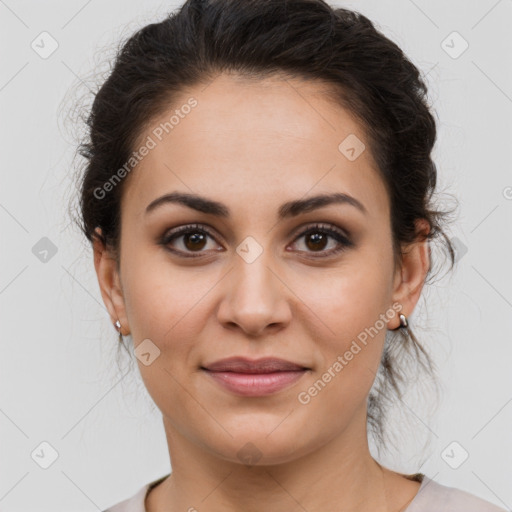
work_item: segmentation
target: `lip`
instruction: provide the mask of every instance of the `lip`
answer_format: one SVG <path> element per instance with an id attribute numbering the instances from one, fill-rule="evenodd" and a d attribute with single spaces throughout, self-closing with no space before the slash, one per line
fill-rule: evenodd
<path id="1" fill-rule="evenodd" d="M 309 369 L 297 363 L 277 358 L 265 358 L 254 360 L 242 357 L 234 357 L 214 362 L 200 368 L 217 383 L 232 393 L 243 396 L 266 396 L 277 392 L 291 385 L 300 379 Z"/>
<path id="2" fill-rule="evenodd" d="M 286 371 L 296 371 L 308 368 L 300 364 L 278 358 L 269 357 L 257 359 L 253 359 L 237 356 L 216 361 L 202 367 L 210 371 L 223 372 L 249 373 L 256 374 L 277 372 Z"/>

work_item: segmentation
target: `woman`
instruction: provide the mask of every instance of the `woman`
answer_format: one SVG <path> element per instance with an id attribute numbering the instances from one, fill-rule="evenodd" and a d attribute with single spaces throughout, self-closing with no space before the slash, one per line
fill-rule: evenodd
<path id="1" fill-rule="evenodd" d="M 118 53 L 112 72 L 96 96 L 89 119 L 89 137 L 80 148 L 88 162 L 81 189 L 82 230 L 93 245 L 95 266 L 101 293 L 121 340 L 129 335 L 143 381 L 162 414 L 173 473 L 147 484 L 130 498 L 108 509 L 113 512 L 346 510 L 354 511 L 496 511 L 503 510 L 467 492 L 443 486 L 421 473 L 407 476 L 380 465 L 369 452 L 367 429 L 383 443 L 386 403 L 406 385 L 403 356 L 408 354 L 429 373 L 432 363 L 408 324 L 431 269 L 430 240 L 445 241 L 453 266 L 453 250 L 441 226 L 442 213 L 430 205 L 436 182 L 436 168 L 431 158 L 437 128 L 426 102 L 426 88 L 416 68 L 394 43 L 378 32 L 366 17 L 345 9 L 333 9 L 321 0 L 190 0 L 164 21 L 146 26 L 130 38 Z"/>

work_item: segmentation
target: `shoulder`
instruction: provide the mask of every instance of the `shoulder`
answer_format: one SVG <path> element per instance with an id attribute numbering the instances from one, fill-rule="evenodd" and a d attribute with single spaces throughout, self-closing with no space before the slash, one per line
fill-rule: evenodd
<path id="1" fill-rule="evenodd" d="M 131 497 L 111 506 L 103 512 L 145 512 L 144 502 L 146 494 L 150 485 L 148 484 L 143 487 L 135 494 Z"/>
<path id="2" fill-rule="evenodd" d="M 430 512 L 433 510 L 440 512 L 507 512 L 506 510 L 464 490 L 444 485 L 424 476 L 422 483 L 417 495 L 405 512 Z"/>
<path id="3" fill-rule="evenodd" d="M 134 494 L 130 497 L 116 504 L 111 506 L 102 512 L 146 512 L 145 505 L 145 499 L 147 494 L 150 489 L 158 484 L 170 475 L 166 475 L 158 479 L 147 484 L 142 487 Z"/>

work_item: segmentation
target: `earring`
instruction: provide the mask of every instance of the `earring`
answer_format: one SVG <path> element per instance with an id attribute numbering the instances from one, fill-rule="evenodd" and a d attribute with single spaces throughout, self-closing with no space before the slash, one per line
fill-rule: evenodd
<path id="1" fill-rule="evenodd" d="M 400 328 L 407 328 L 408 326 L 408 322 L 407 318 L 404 314 L 400 314 L 399 316 L 400 320 Z"/>
<path id="2" fill-rule="evenodd" d="M 119 334 L 119 342 L 121 342 L 123 341 L 123 337 L 121 331 L 121 324 L 119 320 L 116 320 L 115 324 L 114 325 Z"/>
<path id="3" fill-rule="evenodd" d="M 400 323 L 398 327 L 389 330 L 396 331 L 397 331 L 401 329 L 402 328 L 407 328 L 408 326 L 408 322 L 407 317 L 403 314 L 399 314 Z"/>

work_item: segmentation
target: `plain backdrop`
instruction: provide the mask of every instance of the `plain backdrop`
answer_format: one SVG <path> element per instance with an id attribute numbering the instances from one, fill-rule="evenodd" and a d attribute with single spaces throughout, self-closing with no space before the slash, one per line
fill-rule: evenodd
<path id="1" fill-rule="evenodd" d="M 75 191 L 74 178 L 78 161 L 73 159 L 75 148 L 72 102 L 99 82 L 116 45 L 144 24 L 160 20 L 180 4 L 174 2 L 123 0 L 90 0 L 46 1 L 0 0 L 0 127 L 1 161 L 0 212 L 1 238 L 0 295 L 1 335 L 0 386 L 0 511 L 97 511 L 134 494 L 142 485 L 171 471 L 161 417 L 141 383 L 138 369 L 119 368 L 115 358 L 117 338 L 99 293 L 90 248 L 73 225 L 66 209 Z M 439 128 L 434 157 L 438 166 L 440 190 L 457 196 L 460 210 L 449 234 L 459 251 L 455 272 L 427 287 L 413 320 L 427 329 L 417 333 L 437 363 L 442 392 L 439 408 L 431 415 L 426 404 L 432 398 L 419 392 L 405 399 L 391 429 L 402 430 L 399 455 L 390 455 L 381 461 L 395 470 L 410 473 L 420 471 L 443 484 L 467 490 L 510 510 L 512 506 L 512 274 L 512 170 L 510 154 L 512 139 L 511 0 L 393 1 L 331 2 L 361 11 L 405 51 L 426 77 Z"/>

